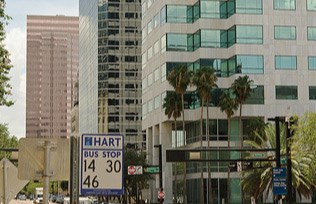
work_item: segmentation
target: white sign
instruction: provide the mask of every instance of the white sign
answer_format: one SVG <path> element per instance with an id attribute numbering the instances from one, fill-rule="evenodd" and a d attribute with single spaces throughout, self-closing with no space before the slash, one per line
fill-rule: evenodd
<path id="1" fill-rule="evenodd" d="M 23 189 L 23 187 L 30 181 L 26 180 L 21 180 L 17 178 L 18 172 L 18 171 L 17 167 L 12 164 L 7 158 L 3 158 L 0 163 L 1 168 L 0 169 L 0 193 L 1 201 L 3 201 L 3 199 L 4 195 L 7 202 L 5 203 L 7 203 L 14 198 L 19 191 Z M 5 188 L 5 191 L 4 190 L 3 188 Z M 5 192 L 5 196 L 4 193 L 4 191 Z"/>
<path id="2" fill-rule="evenodd" d="M 128 166 L 128 175 L 141 175 L 143 174 L 143 170 L 142 166 L 135 166 L 131 165 L 133 166 Z"/>
<path id="3" fill-rule="evenodd" d="M 68 180 L 70 175 L 70 144 L 69 139 L 51 138 L 20 138 L 18 146 L 19 151 L 18 156 L 18 178 L 26 180 L 28 179 L 41 180 L 43 176 L 45 163 L 44 150 L 45 142 L 49 141 L 51 145 L 50 158 L 50 170 L 52 174 L 49 181 L 64 180 Z"/>
<path id="4" fill-rule="evenodd" d="M 92 134 L 83 134 L 81 140 L 81 152 L 80 163 L 80 191 L 81 195 L 123 195 L 123 150 L 124 146 L 123 135 Z"/>

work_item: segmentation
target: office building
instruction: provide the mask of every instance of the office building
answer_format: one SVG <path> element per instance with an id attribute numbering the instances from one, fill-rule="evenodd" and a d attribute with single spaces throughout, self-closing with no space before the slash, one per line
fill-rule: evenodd
<path id="1" fill-rule="evenodd" d="M 143 0 L 142 5 L 142 93 L 143 129 L 146 133 L 149 162 L 158 162 L 158 154 L 155 145 L 162 144 L 163 150 L 175 148 L 173 118 L 168 119 L 164 112 L 162 105 L 167 92 L 174 90 L 167 80 L 167 75 L 176 65 L 185 65 L 193 71 L 203 67 L 213 68 L 218 78 L 217 84 L 220 89 L 229 88 L 234 81 L 240 76 L 248 75 L 254 82 L 252 86 L 253 92 L 244 105 L 242 111 L 242 126 L 246 127 L 247 121 L 260 116 L 265 122 L 269 118 L 280 116 L 302 115 L 307 111 L 315 112 L 316 86 L 316 2 L 311 0 L 170 0 Z M 207 192 L 207 188 L 212 188 L 213 203 L 221 203 L 223 199 L 227 200 L 227 163 L 212 162 L 211 172 L 212 186 L 208 186 L 206 180 L 208 176 L 206 169 L 204 175 L 204 187 L 200 186 L 200 167 L 195 163 L 187 163 L 187 193 L 188 203 L 199 203 L 200 190 Z M 185 97 L 185 136 L 180 133 L 178 143 L 187 148 L 200 148 L 199 121 L 201 108 L 194 87 L 189 87 Z M 214 148 L 227 148 L 227 116 L 214 105 L 209 108 L 210 120 L 210 146 Z M 163 174 L 163 183 L 166 194 L 165 202 L 172 203 L 172 167 L 170 163 L 164 163 Z M 234 171 L 231 175 L 231 203 L 242 203 L 239 173 Z M 239 111 L 236 112 L 232 120 L 231 133 L 231 147 L 240 147 L 238 120 Z M 158 186 L 157 182 L 151 185 L 152 191 L 152 199 L 155 199 Z M 182 128 L 181 116 L 178 120 L 178 130 Z M 208 146 L 205 136 L 203 146 Z M 245 127 L 242 135 L 247 135 Z M 177 177 L 182 180 L 182 175 Z M 219 160 L 222 155 L 218 154 Z"/>
<path id="2" fill-rule="evenodd" d="M 94 133 L 123 134 L 125 144 L 135 148 L 142 148 L 143 142 L 143 138 L 141 124 L 141 34 L 141 6 L 140 1 L 128 0 L 121 1 L 113 0 L 106 1 L 96 0 L 80 0 L 79 5 L 79 94 L 79 133 Z"/>
<path id="3" fill-rule="evenodd" d="M 71 130 L 71 111 L 74 101 L 74 91 L 78 67 L 78 47 L 79 25 L 78 17 L 71 17 L 58 15 L 56 16 L 27 15 L 27 68 L 26 91 L 26 137 L 36 137 L 65 138 L 70 136 Z"/>

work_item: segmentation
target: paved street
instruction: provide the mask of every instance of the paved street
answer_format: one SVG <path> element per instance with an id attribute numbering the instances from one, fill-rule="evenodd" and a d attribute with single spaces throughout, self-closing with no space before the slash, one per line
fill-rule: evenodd
<path id="1" fill-rule="evenodd" d="M 25 200 L 18 200 L 14 199 L 10 201 L 9 204 L 33 204 L 33 201 L 32 200 L 28 200 L 24 201 Z"/>

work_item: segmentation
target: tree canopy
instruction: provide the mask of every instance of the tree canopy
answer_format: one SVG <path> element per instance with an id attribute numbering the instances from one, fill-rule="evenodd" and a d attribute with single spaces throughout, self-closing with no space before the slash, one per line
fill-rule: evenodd
<path id="1" fill-rule="evenodd" d="M 14 136 L 10 136 L 10 134 L 8 128 L 6 124 L 0 124 L 0 148 L 14 148 L 18 146 L 18 139 Z M 11 152 L 2 152 L 1 150 L 0 155 L 0 160 L 5 157 L 10 158 L 11 154 Z"/>
<path id="2" fill-rule="evenodd" d="M 0 106 L 9 106 L 13 105 L 13 101 L 8 98 L 12 93 L 11 92 L 12 87 L 9 83 L 10 80 L 9 73 L 12 67 L 10 58 L 9 57 L 10 55 L 4 44 L 5 34 L 5 29 L 4 31 L 5 26 L 8 22 L 9 19 L 12 19 L 7 15 L 6 15 L 4 10 L 5 8 L 5 2 L 4 0 L 0 0 Z"/>

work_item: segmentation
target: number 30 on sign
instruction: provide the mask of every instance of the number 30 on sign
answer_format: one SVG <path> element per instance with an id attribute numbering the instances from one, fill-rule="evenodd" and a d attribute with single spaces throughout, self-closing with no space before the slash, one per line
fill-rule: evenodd
<path id="1" fill-rule="evenodd" d="M 122 135 L 91 134 L 83 134 L 81 139 L 80 162 L 80 191 L 81 195 L 122 195 L 123 193 L 123 147 L 124 142 Z"/>

